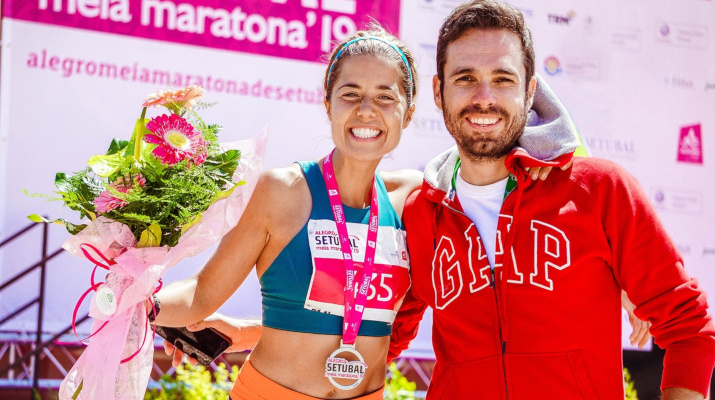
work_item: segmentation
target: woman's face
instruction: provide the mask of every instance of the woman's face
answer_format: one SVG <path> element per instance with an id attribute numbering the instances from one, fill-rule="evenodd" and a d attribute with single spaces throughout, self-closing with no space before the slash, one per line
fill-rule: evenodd
<path id="1" fill-rule="evenodd" d="M 334 84 L 330 102 L 326 102 L 326 107 L 331 126 L 334 143 L 344 156 L 366 161 L 380 159 L 395 148 L 399 142 L 403 128 L 407 127 L 413 110 L 408 109 L 406 93 L 401 84 L 401 70 L 395 62 L 372 55 L 356 55 L 345 59 L 340 72 Z"/>

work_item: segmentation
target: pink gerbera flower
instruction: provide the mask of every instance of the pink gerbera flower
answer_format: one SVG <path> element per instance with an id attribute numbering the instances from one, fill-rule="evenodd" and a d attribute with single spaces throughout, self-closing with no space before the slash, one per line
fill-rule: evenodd
<path id="1" fill-rule="evenodd" d="M 185 159 L 189 159 L 197 165 L 203 163 L 206 158 L 208 142 L 204 139 L 202 134 L 183 118 L 175 114 L 169 115 L 162 115 L 153 119 L 147 123 L 146 128 L 153 134 L 146 134 L 143 139 L 149 143 L 158 144 L 157 148 L 151 152 L 165 164 L 173 165 Z"/>
<path id="2" fill-rule="evenodd" d="M 116 197 L 114 193 L 109 190 L 104 190 L 94 201 L 97 213 L 105 213 L 115 209 L 125 207 L 128 203 L 126 200 Z M 119 178 L 108 186 L 121 193 L 127 193 L 136 187 L 142 188 L 146 185 L 146 180 L 140 173 L 132 177 L 128 175 Z"/>
<path id="3" fill-rule="evenodd" d="M 198 99 L 204 98 L 203 89 L 199 86 L 195 85 L 191 85 L 184 88 L 176 90 L 158 91 L 158 92 L 147 95 L 143 104 L 144 107 L 157 106 L 165 106 L 171 110 L 177 109 L 182 107 L 190 111 L 193 107 Z"/>

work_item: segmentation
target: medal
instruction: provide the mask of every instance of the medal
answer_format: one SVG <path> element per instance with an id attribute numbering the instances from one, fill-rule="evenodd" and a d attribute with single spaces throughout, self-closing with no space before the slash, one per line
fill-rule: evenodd
<path id="1" fill-rule="evenodd" d="M 344 390 L 352 389 L 358 386 L 364 379 L 367 366 L 362 356 L 355 348 L 355 344 L 360 327 L 370 285 L 376 250 L 376 244 L 379 218 L 377 190 L 375 177 L 373 183 L 367 240 L 361 281 L 357 293 L 354 288 L 354 282 L 357 272 L 353 262 L 346 222 L 333 167 L 331 154 L 324 158 L 323 167 L 323 174 L 327 189 L 329 198 L 337 229 L 346 275 L 346 284 L 344 288 L 344 310 L 343 337 L 338 348 L 326 359 L 325 375 L 336 388 Z M 346 386 L 336 382 L 335 378 L 356 380 Z M 358 359 L 352 362 L 338 356 L 346 353 L 351 354 Z"/>
<path id="2" fill-rule="evenodd" d="M 365 376 L 365 371 L 368 367 L 360 353 L 355 349 L 354 345 L 344 345 L 341 339 L 340 348 L 336 349 L 329 357 L 326 362 L 325 371 L 325 375 L 335 387 L 344 390 L 349 390 L 355 388 L 361 383 Z M 344 358 L 337 357 L 338 354 L 349 353 L 357 357 L 358 361 L 349 361 Z M 335 381 L 335 378 L 352 379 L 356 381 L 347 385 L 342 385 Z"/>

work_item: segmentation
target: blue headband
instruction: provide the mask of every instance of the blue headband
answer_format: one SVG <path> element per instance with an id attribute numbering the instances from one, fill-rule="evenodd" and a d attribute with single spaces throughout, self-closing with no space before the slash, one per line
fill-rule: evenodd
<path id="1" fill-rule="evenodd" d="M 329 87 L 329 79 L 336 62 L 346 48 L 353 43 L 363 40 L 370 39 L 377 40 L 387 44 L 397 52 L 400 56 L 407 69 L 409 78 L 412 85 L 409 93 L 411 97 L 414 85 L 414 81 L 412 75 L 411 69 L 406 57 L 401 49 L 393 44 L 382 38 L 374 36 L 363 36 L 352 40 L 343 45 L 334 58 L 330 66 L 328 71 L 327 78 L 326 87 Z"/>

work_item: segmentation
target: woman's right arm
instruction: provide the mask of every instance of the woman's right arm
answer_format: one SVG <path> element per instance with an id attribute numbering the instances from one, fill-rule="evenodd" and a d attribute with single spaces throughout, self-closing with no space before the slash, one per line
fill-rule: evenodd
<path id="1" fill-rule="evenodd" d="M 281 203 L 286 196 L 284 192 L 288 189 L 282 174 L 273 169 L 261 174 L 253 194 L 239 222 L 221 241 L 216 251 L 202 269 L 193 277 L 170 284 L 157 293 L 161 308 L 155 322 L 162 326 L 177 327 L 197 323 L 212 314 L 229 298 L 242 283 L 253 268 L 270 239 L 271 228 L 274 223 L 274 210 L 285 206 Z"/>

